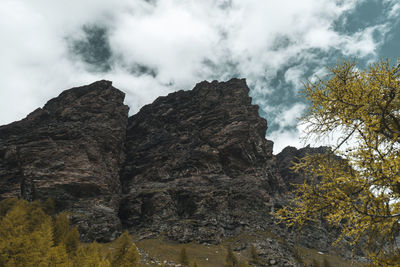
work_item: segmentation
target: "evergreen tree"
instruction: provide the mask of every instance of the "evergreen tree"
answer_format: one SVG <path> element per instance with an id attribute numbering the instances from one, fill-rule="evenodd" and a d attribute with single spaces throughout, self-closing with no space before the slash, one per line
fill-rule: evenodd
<path id="1" fill-rule="evenodd" d="M 178 262 L 185 266 L 189 266 L 189 259 L 187 254 L 186 249 L 184 246 L 180 251 Z"/>

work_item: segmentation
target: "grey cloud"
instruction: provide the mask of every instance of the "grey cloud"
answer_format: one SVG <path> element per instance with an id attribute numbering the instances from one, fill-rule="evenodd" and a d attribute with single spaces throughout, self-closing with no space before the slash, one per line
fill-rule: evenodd
<path id="1" fill-rule="evenodd" d="M 108 35 L 108 28 L 96 25 L 84 25 L 82 28 L 83 36 L 79 39 L 74 39 L 74 37 L 67 37 L 66 39 L 69 45 L 68 46 L 71 54 L 77 57 L 88 65 L 88 71 L 97 71 L 106 72 L 111 69 L 111 64 L 112 52 L 109 44 Z"/>

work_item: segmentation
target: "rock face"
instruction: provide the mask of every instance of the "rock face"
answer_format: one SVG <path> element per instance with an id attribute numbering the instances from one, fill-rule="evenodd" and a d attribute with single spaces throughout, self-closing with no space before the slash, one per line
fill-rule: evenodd
<path id="1" fill-rule="evenodd" d="M 293 162 L 297 162 L 299 158 L 300 159 L 310 154 L 324 154 L 329 152 L 331 148 L 323 146 L 314 148 L 309 146 L 299 149 L 289 146 L 284 148 L 280 153 L 276 155 L 276 159 L 280 175 L 285 178 L 284 179 L 285 184 L 288 189 L 293 189 L 293 184 L 302 184 L 308 178 L 298 173 L 294 173 L 291 169 Z"/>
<path id="2" fill-rule="evenodd" d="M 284 191 L 284 184 L 275 166 L 275 159 L 272 153 L 272 142 L 265 139 L 267 122 L 258 116 L 258 106 L 251 105 L 251 99 L 248 95 L 249 90 L 244 80 L 234 79 L 227 82 L 201 82 L 191 91 L 180 91 L 157 99 L 153 104 L 143 107 L 139 113 L 129 118 L 127 132 L 126 161 L 121 174 L 123 189 L 123 196 L 120 208 L 120 217 L 124 226 L 136 232 L 151 233 L 163 233 L 172 239 L 184 242 L 195 240 L 201 242 L 218 243 L 222 238 L 236 234 L 247 228 L 264 228 L 270 205 L 275 195 Z"/>
<path id="3" fill-rule="evenodd" d="M 58 211 L 68 211 L 72 216 L 72 221 L 78 224 L 84 241 L 96 239 L 103 241 L 111 240 L 121 229 L 120 221 L 117 215 L 121 188 L 119 177 L 119 170 L 124 157 L 123 152 L 127 121 L 128 107 L 123 104 L 124 93 L 114 88 L 109 81 L 99 81 L 87 86 L 79 87 L 65 91 L 56 98 L 52 99 L 42 108 L 37 109 L 21 121 L 0 127 L 0 198 L 13 197 L 22 197 L 29 200 L 53 198 Z"/>
<path id="4" fill-rule="evenodd" d="M 258 106 L 252 105 L 245 79 L 233 79 L 227 82 L 200 82 L 192 91 L 179 91 L 158 99 L 128 119 L 128 107 L 123 104 L 124 93 L 113 87 L 109 81 L 99 81 L 87 86 L 73 88 L 64 92 L 20 121 L 0 127 L 0 199 L 11 197 L 21 197 L 29 200 L 53 198 L 58 211 L 67 211 L 78 226 L 84 241 L 108 241 L 113 239 L 125 228 L 143 238 L 162 234 L 170 239 L 182 242 L 197 241 L 203 243 L 218 243 L 227 238 L 247 232 L 253 235 L 254 244 L 266 260 L 296 266 L 294 256 L 290 249 L 294 242 L 294 237 L 281 225 L 277 226 L 269 212 L 283 202 L 290 184 L 303 182 L 306 177 L 297 176 L 290 171 L 291 161 L 308 153 L 324 152 L 326 148 L 315 149 L 307 148 L 299 150 L 288 147 L 275 157 L 272 153 L 273 143 L 265 139 L 267 121 L 258 115 Z M 239 240 L 234 250 L 240 251 L 251 246 L 248 240 Z M 265 240 L 265 232 L 270 236 L 281 236 L 269 241 Z M 278 240 L 288 237 L 288 242 L 284 244 Z"/>

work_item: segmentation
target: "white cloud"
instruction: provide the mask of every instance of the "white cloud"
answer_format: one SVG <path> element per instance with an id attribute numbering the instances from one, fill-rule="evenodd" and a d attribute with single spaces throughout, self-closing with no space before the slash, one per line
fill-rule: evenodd
<path id="1" fill-rule="evenodd" d="M 0 124 L 4 124 L 21 118 L 65 89 L 103 79 L 113 80 L 115 86 L 127 92 L 126 102 L 134 112 L 157 97 L 179 89 L 191 89 L 200 79 L 225 79 L 235 75 L 246 77 L 252 88 L 254 97 L 259 98 L 258 103 L 269 104 L 264 98 L 277 91 L 264 81 L 275 78 L 278 71 L 292 62 L 302 60 L 301 64 L 288 69 L 284 75 L 284 79 L 295 86 L 304 77 L 309 61 L 323 66 L 326 62 L 313 53 L 317 50 L 326 51 L 341 50 L 345 55 L 373 56 L 379 43 L 372 37 L 375 31 L 386 32 L 387 25 L 372 26 L 351 35 L 336 31 L 333 26 L 334 21 L 353 10 L 359 1 L 305 0 L 260 1 L 256 0 L 161 0 L 148 2 L 141 0 L 60 0 L 56 1 L 42 0 L 2 0 L 0 4 L 0 59 L 0 72 L 2 76 L 2 86 L 0 90 Z M 67 40 L 82 38 L 84 25 L 99 25 L 107 28 L 112 55 L 112 69 L 104 73 L 90 72 L 84 63 L 71 56 Z M 303 109 L 303 105 L 294 105 L 284 113 L 279 126 L 294 125 L 293 115 Z M 155 74 L 132 74 L 130 69 L 135 63 L 155 70 Z M 295 138 L 296 132 L 282 133 L 288 138 Z M 399 8 L 394 5 L 390 14 L 394 14 Z M 267 106 L 262 106 L 262 110 L 268 110 Z"/>
<path id="2" fill-rule="evenodd" d="M 296 126 L 297 124 L 298 119 L 303 113 L 306 107 L 306 105 L 301 103 L 297 103 L 291 107 L 284 110 L 279 114 L 277 115 L 275 119 L 275 123 L 279 124 L 280 128 L 291 127 Z"/>
<path id="3" fill-rule="evenodd" d="M 157 81 L 162 84 L 175 83 L 178 87 L 185 86 L 191 86 L 199 78 L 197 71 L 200 67 L 199 65 L 205 57 L 211 57 L 213 48 L 216 44 L 218 40 L 218 36 L 214 29 L 203 20 L 203 14 L 197 15 L 185 5 L 178 5 L 174 6 L 172 2 L 162 1 L 153 11 L 151 14 L 143 16 L 132 16 L 128 14 L 121 15 L 118 19 L 118 26 L 111 36 L 111 45 L 116 54 L 129 64 L 137 63 L 152 67 L 158 70 Z"/>
<path id="4" fill-rule="evenodd" d="M 288 146 L 292 146 L 298 148 L 300 148 L 304 146 L 304 145 L 299 138 L 299 131 L 297 130 L 288 131 L 278 130 L 280 131 L 275 131 L 273 132 L 269 135 L 267 135 L 268 139 L 273 140 L 274 140 L 274 142 L 273 153 L 276 154 L 280 153 L 284 148 Z"/>
<path id="5" fill-rule="evenodd" d="M 399 16 L 400 14 L 400 3 L 397 2 L 392 0 L 388 0 L 390 1 L 386 1 L 394 4 L 391 6 L 391 10 L 390 10 L 388 15 L 390 19 L 391 18 L 395 18 Z"/>
<path id="6" fill-rule="evenodd" d="M 272 131 L 271 133 L 267 133 L 267 138 L 274 141 L 274 153 L 278 153 L 285 147 L 290 145 L 299 148 L 303 146 L 302 142 L 299 138 L 300 134 L 304 128 L 298 124 L 298 119 L 303 115 L 305 108 L 306 110 L 306 105 L 301 103 L 296 103 L 291 107 L 281 111 L 277 113 L 276 117 L 274 122 L 280 126 L 278 130 Z"/>
<path id="7" fill-rule="evenodd" d="M 306 71 L 304 66 L 298 66 L 290 68 L 285 72 L 285 73 L 284 77 L 286 82 L 289 83 L 291 83 L 293 87 L 294 87 L 297 89 L 301 87 L 302 86 L 302 82 L 306 79 L 305 78 L 304 76 Z"/>

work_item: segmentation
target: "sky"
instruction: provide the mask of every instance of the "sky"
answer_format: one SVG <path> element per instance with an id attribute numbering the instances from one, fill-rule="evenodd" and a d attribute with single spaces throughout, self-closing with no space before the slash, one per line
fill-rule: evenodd
<path id="1" fill-rule="evenodd" d="M 130 115 L 134 114 L 144 105 L 149 104 L 158 97 L 179 90 L 190 90 L 199 82 L 205 80 L 225 81 L 235 77 L 246 78 L 254 104 L 260 105 L 259 114 L 268 120 L 267 139 L 274 141 L 274 154 L 288 145 L 299 147 L 307 145 L 301 141 L 302 131 L 297 119 L 307 109 L 307 104 L 299 93 L 303 86 L 303 82 L 316 76 L 323 77 L 327 67 L 343 59 L 357 59 L 360 69 L 381 58 L 397 63 L 400 44 L 400 0 L 394 0 L 160 0 L 0 0 L 0 76 L 2 83 L 0 90 L 0 125 L 19 120 L 66 89 L 91 83 L 104 78 L 113 81 L 113 85 L 126 93 L 125 103 L 130 106 Z"/>

